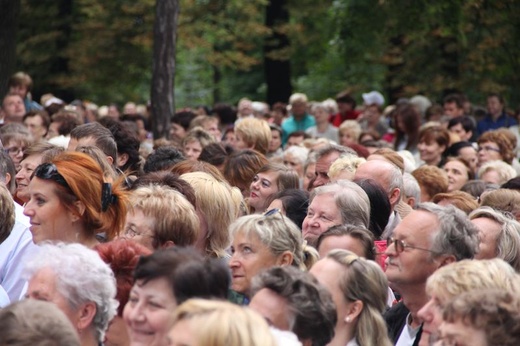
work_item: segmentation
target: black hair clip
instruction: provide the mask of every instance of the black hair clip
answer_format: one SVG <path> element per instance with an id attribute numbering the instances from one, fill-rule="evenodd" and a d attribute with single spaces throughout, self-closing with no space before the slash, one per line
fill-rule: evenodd
<path id="1" fill-rule="evenodd" d="M 117 197 L 116 196 L 112 194 L 112 190 L 111 185 L 110 183 L 103 183 L 102 192 L 101 203 L 101 208 L 102 212 L 103 212 L 107 211 L 110 205 L 116 203 L 117 199 Z"/>

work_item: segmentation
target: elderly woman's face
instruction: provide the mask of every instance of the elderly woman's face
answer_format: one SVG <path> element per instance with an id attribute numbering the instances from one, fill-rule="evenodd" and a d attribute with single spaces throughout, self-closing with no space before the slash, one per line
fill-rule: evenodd
<path id="1" fill-rule="evenodd" d="M 11 142 L 4 143 L 4 149 L 8 154 L 11 158 L 14 164 L 17 171 L 18 171 L 20 167 L 20 163 L 23 157 L 23 152 L 26 148 L 22 144 L 21 142 L 15 141 L 9 141 Z"/>
<path id="2" fill-rule="evenodd" d="M 129 210 L 127 213 L 124 230 L 123 238 L 130 239 L 144 246 L 153 251 L 154 250 L 153 246 L 155 218 L 145 215 L 141 208 L 134 208 L 133 210 Z"/>
<path id="3" fill-rule="evenodd" d="M 16 193 L 17 197 L 24 202 L 28 202 L 30 195 L 28 188 L 31 178 L 32 174 L 39 164 L 41 164 L 42 155 L 38 154 L 27 156 L 20 164 L 20 169 L 17 173 L 15 179 L 17 184 Z"/>
<path id="4" fill-rule="evenodd" d="M 295 155 L 289 154 L 285 154 L 284 157 L 284 164 L 288 167 L 296 172 L 301 179 L 303 176 L 303 163 L 294 156 Z"/>
<path id="5" fill-rule="evenodd" d="M 43 268 L 33 275 L 28 282 L 28 286 L 26 296 L 28 298 L 51 302 L 64 312 L 64 313 L 71 322 L 73 326 L 77 328 L 77 323 L 81 316 L 80 308 L 74 309 L 71 307 L 66 297 L 63 296 L 57 289 L 57 275 L 49 268 Z"/>
<path id="6" fill-rule="evenodd" d="M 229 266 L 232 273 L 232 289 L 240 293 L 249 295 L 250 287 L 252 278 L 261 271 L 280 264 L 280 256 L 274 255 L 271 251 L 256 235 L 252 234 L 248 236 L 243 232 L 238 231 L 235 235 L 233 239 L 231 248 L 232 256 L 229 262 Z"/>
<path id="7" fill-rule="evenodd" d="M 499 160 L 503 160 L 498 144 L 497 144 L 493 142 L 484 142 L 479 144 L 478 155 L 478 165 L 481 166 L 485 163 L 492 161 Z"/>
<path id="8" fill-rule="evenodd" d="M 59 198 L 55 190 L 56 183 L 35 177 L 31 181 L 28 187 L 29 195 L 29 200 L 26 204 L 24 210 L 24 214 L 30 218 L 31 225 L 30 229 L 35 245 L 47 240 L 55 241 L 78 242 L 77 235 L 74 231 L 78 227 L 74 225 L 78 222 L 79 217 L 70 210 L 66 208 Z"/>
<path id="9" fill-rule="evenodd" d="M 479 232 L 479 252 L 475 255 L 475 259 L 494 259 L 497 255 L 497 238 L 501 231 L 502 226 L 498 222 L 491 219 L 487 217 L 480 217 L 470 220 L 475 225 Z"/>
<path id="10" fill-rule="evenodd" d="M 468 181 L 468 168 L 463 163 L 459 161 L 453 160 L 454 161 L 449 161 L 444 165 L 444 169 L 447 174 L 449 183 L 448 188 L 449 192 L 460 190 L 463 185 Z"/>
<path id="11" fill-rule="evenodd" d="M 130 293 L 128 302 L 125 306 L 123 313 L 123 318 L 126 324 L 130 340 L 130 345 L 135 346 L 164 346 L 168 344 L 167 339 L 167 335 L 172 313 L 177 306 L 177 303 L 173 294 L 172 288 L 166 278 L 160 277 L 146 282 L 139 280 L 135 283 Z"/>
<path id="12" fill-rule="evenodd" d="M 316 243 L 318 237 L 332 226 L 338 225 L 342 224 L 342 219 L 340 211 L 336 204 L 332 193 L 323 193 L 325 194 L 318 195 L 313 199 L 309 206 L 307 215 L 303 222 L 302 229 L 304 238 L 312 245 Z"/>

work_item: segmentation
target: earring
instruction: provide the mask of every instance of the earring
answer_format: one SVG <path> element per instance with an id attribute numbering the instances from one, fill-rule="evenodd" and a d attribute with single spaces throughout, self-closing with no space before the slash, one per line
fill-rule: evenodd
<path id="1" fill-rule="evenodd" d="M 346 317 L 346 322 L 349 323 L 351 322 L 351 320 L 349 316 Z"/>

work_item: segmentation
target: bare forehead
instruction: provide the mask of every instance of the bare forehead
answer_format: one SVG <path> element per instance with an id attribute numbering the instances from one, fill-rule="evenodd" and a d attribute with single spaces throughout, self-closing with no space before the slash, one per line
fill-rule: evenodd
<path id="1" fill-rule="evenodd" d="M 421 210 L 414 210 L 398 224 L 394 232 L 394 238 L 421 241 L 426 241 L 432 237 L 439 229 L 439 222 L 437 217 L 435 214 Z"/>

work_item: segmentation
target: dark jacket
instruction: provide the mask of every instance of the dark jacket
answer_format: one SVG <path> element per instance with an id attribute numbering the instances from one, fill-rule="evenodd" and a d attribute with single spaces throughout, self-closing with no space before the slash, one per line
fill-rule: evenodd
<path id="1" fill-rule="evenodd" d="M 393 342 L 395 346 L 400 336 L 403 329 L 406 325 L 406 318 L 410 312 L 403 303 L 402 301 L 401 301 L 385 312 L 383 316 L 387 325 L 389 337 Z M 422 324 L 419 330 L 414 341 L 413 346 L 418 345 L 421 337 L 422 331 Z"/>

